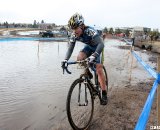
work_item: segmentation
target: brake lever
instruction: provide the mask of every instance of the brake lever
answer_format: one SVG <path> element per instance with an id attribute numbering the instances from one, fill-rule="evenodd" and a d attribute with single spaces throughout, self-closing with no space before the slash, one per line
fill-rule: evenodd
<path id="1" fill-rule="evenodd" d="M 71 73 L 68 69 L 67 66 L 65 69 L 68 74 L 72 74 Z"/>
<path id="2" fill-rule="evenodd" d="M 69 74 L 71 74 L 71 73 L 68 69 L 68 65 L 65 67 L 63 67 L 63 75 L 65 71 Z"/>

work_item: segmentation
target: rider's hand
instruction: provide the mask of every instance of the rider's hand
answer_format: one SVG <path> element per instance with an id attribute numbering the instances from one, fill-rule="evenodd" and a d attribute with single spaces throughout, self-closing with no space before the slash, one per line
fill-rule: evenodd
<path id="1" fill-rule="evenodd" d="M 61 67 L 64 68 L 67 66 L 67 60 L 63 60 L 61 63 Z"/>
<path id="2" fill-rule="evenodd" d="M 90 63 L 94 61 L 96 58 L 94 55 L 92 55 L 88 58 Z"/>

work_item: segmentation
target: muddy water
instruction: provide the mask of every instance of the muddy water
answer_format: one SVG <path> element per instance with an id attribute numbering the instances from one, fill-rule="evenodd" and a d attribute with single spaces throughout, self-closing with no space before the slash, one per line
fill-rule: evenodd
<path id="1" fill-rule="evenodd" d="M 47 129 L 52 125 L 53 125 L 54 119 L 58 113 L 65 109 L 64 105 L 69 84 L 68 79 L 72 79 L 76 73 L 74 73 L 71 75 L 63 75 L 60 65 L 61 60 L 63 59 L 67 48 L 67 43 L 59 42 L 46 42 L 19 41 L 15 42 L 4 42 L 0 43 L 0 130 L 20 130 L 25 128 Z M 82 45 L 78 43 L 73 54 L 73 58 L 79 50 Z"/>
<path id="2" fill-rule="evenodd" d="M 56 128 L 60 121 L 66 118 L 65 103 L 67 95 L 68 89 L 73 80 L 78 78 L 79 73 L 83 70 L 75 68 L 77 66 L 71 66 L 69 70 L 72 70 L 72 75 L 67 74 L 63 75 L 60 65 L 61 60 L 63 60 L 67 47 L 67 43 L 63 42 L 56 42 L 20 41 L 14 42 L 4 42 L 0 43 L 0 130 L 47 130 Z M 105 65 L 108 71 L 109 77 L 109 83 L 110 87 L 118 86 L 119 84 L 124 85 L 128 80 L 129 75 L 130 71 L 127 68 L 125 72 L 125 67 L 131 68 L 126 64 L 130 61 L 129 51 L 120 49 L 114 46 L 121 45 L 125 43 L 114 41 L 107 41 L 105 49 L 105 56 L 107 60 L 105 61 Z M 131 75 L 133 76 L 137 76 L 137 80 L 144 80 L 145 71 L 140 71 L 143 69 L 139 69 Z M 76 56 L 81 48 L 83 47 L 83 44 L 77 43 L 75 48 L 71 60 L 76 59 Z M 142 53 L 141 56 L 148 62 L 148 55 Z M 124 61 L 120 60 L 120 58 L 124 58 Z M 137 66 L 134 62 L 133 66 Z"/>

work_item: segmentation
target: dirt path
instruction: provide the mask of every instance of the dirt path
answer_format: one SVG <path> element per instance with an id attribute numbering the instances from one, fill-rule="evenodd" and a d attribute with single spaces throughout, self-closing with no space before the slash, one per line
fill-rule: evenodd
<path id="1" fill-rule="evenodd" d="M 120 47 L 112 46 L 108 45 L 111 47 L 105 49 L 105 65 L 107 69 L 108 73 L 109 81 L 109 92 L 108 97 L 109 101 L 107 106 L 102 106 L 100 105 L 98 100 L 95 100 L 95 106 L 93 119 L 91 124 L 89 128 L 89 130 L 125 130 L 134 129 L 135 126 L 138 119 L 147 97 L 150 90 L 153 84 L 153 79 L 143 68 L 135 59 L 130 53 L 127 46 Z M 143 60 L 144 61 L 150 65 L 156 68 L 156 60 L 153 60 L 159 55 L 149 52 L 142 51 L 137 48 L 136 47 L 136 52 Z M 71 128 L 69 124 L 66 115 L 57 126 L 52 128 L 52 130 L 70 130 Z M 149 130 L 151 125 L 156 125 L 156 105 L 155 100 L 153 105 L 152 108 L 149 120 L 147 125 L 147 129 Z M 107 43 L 106 41 L 106 45 L 107 47 Z"/>

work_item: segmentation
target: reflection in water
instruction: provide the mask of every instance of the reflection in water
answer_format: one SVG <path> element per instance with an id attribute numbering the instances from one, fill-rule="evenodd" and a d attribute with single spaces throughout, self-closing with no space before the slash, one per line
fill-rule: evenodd
<path id="1" fill-rule="evenodd" d="M 58 56 L 59 54 L 59 41 L 58 43 Z"/>
<path id="2" fill-rule="evenodd" d="M 40 63 L 39 54 L 39 41 L 38 44 L 38 50 L 37 51 L 38 63 Z"/>

